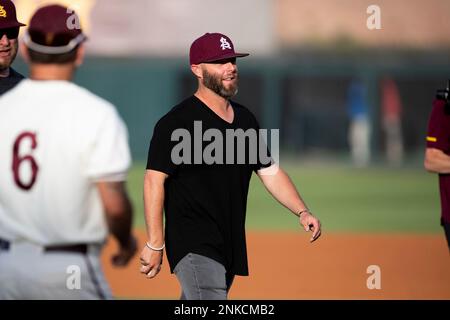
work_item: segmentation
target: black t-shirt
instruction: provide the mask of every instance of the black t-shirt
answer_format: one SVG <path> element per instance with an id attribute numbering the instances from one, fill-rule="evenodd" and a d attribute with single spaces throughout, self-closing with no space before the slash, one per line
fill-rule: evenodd
<path id="1" fill-rule="evenodd" d="M 8 77 L 0 77 L 0 95 L 4 94 L 6 92 L 11 89 L 19 83 L 24 77 L 19 73 L 14 70 L 15 69 L 10 68 L 10 73 Z"/>
<path id="2" fill-rule="evenodd" d="M 168 174 L 165 185 L 165 199 L 164 206 L 166 222 L 165 231 L 166 249 L 170 267 L 172 272 L 178 262 L 189 252 L 203 255 L 222 263 L 230 274 L 241 275 L 248 275 L 245 228 L 247 197 L 250 179 L 253 171 L 270 166 L 271 160 L 257 158 L 256 162 L 249 154 L 251 147 L 260 143 L 258 134 L 258 141 L 246 139 L 244 144 L 246 151 L 245 161 L 239 161 L 237 149 L 239 144 L 235 139 L 234 148 L 227 148 L 227 133 L 241 128 L 244 132 L 256 131 L 260 128 L 256 119 L 250 111 L 237 103 L 231 102 L 234 113 L 233 123 L 229 123 L 222 119 L 195 96 L 191 96 L 176 106 L 157 122 L 155 127 L 149 150 L 147 168 Z M 220 147 L 213 152 L 207 147 L 221 140 L 215 134 L 221 132 L 224 152 L 220 158 Z M 213 161 L 194 155 L 200 144 L 204 153 L 216 157 Z M 191 149 L 186 148 L 183 152 L 179 151 L 180 143 L 188 141 L 183 134 L 190 134 Z M 183 156 L 191 154 L 181 164 L 179 160 L 173 161 L 172 150 L 177 150 L 176 154 Z M 171 141 L 172 133 L 179 128 L 182 132 L 175 141 Z M 205 138 L 212 129 L 214 138 Z M 268 153 L 267 147 L 261 141 L 261 147 Z M 229 150 L 234 150 L 232 156 Z M 202 133 L 206 134 L 202 140 Z"/>

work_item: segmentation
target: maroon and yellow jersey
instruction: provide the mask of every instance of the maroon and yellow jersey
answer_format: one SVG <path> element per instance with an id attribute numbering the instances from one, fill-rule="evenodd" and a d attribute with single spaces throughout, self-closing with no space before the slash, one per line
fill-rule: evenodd
<path id="1" fill-rule="evenodd" d="M 426 141 L 427 148 L 433 148 L 441 150 L 446 154 L 450 156 L 450 114 L 446 114 L 445 109 L 445 101 L 441 100 L 435 100 L 433 103 L 433 108 L 429 120 Z M 440 197 L 441 201 L 441 208 L 442 220 L 446 223 L 450 223 L 450 174 L 439 174 Z"/>

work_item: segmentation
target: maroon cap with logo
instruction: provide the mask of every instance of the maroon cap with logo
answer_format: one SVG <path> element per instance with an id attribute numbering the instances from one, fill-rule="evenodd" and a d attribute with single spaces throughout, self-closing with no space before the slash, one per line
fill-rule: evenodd
<path id="1" fill-rule="evenodd" d="M 61 5 L 49 5 L 41 8 L 36 11 L 31 19 L 27 33 L 24 37 L 24 43 L 31 49 L 37 52 L 48 54 L 61 54 L 69 52 L 82 42 L 86 40 L 86 36 L 82 32 L 78 17 L 74 11 Z"/>
<path id="2" fill-rule="evenodd" d="M 228 36 L 218 33 L 207 33 L 195 40 L 192 44 L 190 48 L 190 65 L 194 64 L 207 63 L 221 60 L 226 59 L 240 57 L 244 57 L 250 55 L 247 53 L 236 53 L 232 42 Z"/>
<path id="3" fill-rule="evenodd" d="M 17 19 L 15 6 L 13 2 L 9 0 L 0 0 L 0 29 L 5 29 L 14 28 L 18 27 L 25 26 L 25 24 L 18 22 Z"/>

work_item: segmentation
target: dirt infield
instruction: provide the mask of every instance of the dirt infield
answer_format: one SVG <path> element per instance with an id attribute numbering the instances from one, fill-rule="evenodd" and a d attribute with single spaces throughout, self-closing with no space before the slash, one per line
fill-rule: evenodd
<path id="1" fill-rule="evenodd" d="M 307 233 L 248 232 L 247 236 L 249 259 L 250 277 L 236 277 L 230 295 L 230 299 L 450 299 L 450 255 L 443 234 L 429 235 L 330 234 L 326 234 L 314 244 L 309 244 Z M 170 275 L 166 259 L 161 272 L 156 279 L 147 279 L 139 273 L 139 261 L 138 254 L 126 269 L 113 268 L 108 260 L 117 245 L 110 239 L 102 257 L 105 271 L 115 297 L 129 299 L 179 299 L 180 289 L 174 275 Z M 367 289 L 368 274 L 366 269 L 371 265 L 378 265 L 381 270 L 381 289 Z M 143 231 L 135 231 L 143 244 L 145 237 Z"/>

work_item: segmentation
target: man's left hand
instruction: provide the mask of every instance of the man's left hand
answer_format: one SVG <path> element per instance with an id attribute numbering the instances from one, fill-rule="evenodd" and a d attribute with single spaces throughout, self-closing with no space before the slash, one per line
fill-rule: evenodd
<path id="1" fill-rule="evenodd" d="M 300 222 L 303 226 L 306 232 L 311 231 L 313 232 L 310 242 L 313 242 L 319 238 L 321 234 L 321 225 L 319 220 L 311 214 L 309 212 L 305 212 L 300 215 Z"/>

